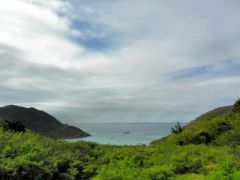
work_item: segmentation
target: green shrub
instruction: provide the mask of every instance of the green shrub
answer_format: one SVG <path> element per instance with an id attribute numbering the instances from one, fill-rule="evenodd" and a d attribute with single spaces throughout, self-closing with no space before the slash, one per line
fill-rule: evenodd
<path id="1" fill-rule="evenodd" d="M 147 179 L 154 180 L 166 180 L 173 176 L 174 174 L 172 170 L 170 169 L 172 168 L 167 167 L 159 166 L 161 167 L 157 166 L 155 167 L 153 167 L 149 169 L 148 168 L 146 172 L 147 174 Z"/>
<path id="2" fill-rule="evenodd" d="M 176 126 L 171 128 L 172 132 L 172 133 L 176 134 L 180 134 L 183 130 L 179 122 L 176 123 L 178 124 L 174 125 Z"/>
<path id="3" fill-rule="evenodd" d="M 174 173 L 175 172 L 177 174 L 195 173 L 199 173 L 200 171 L 201 166 L 202 168 L 202 164 L 201 160 L 198 160 L 193 162 L 189 161 L 187 159 L 180 161 L 176 162 L 175 167 Z"/>
<path id="4" fill-rule="evenodd" d="M 238 113 L 240 113 L 240 99 L 239 99 L 234 103 L 233 108 L 233 112 Z"/>
<path id="5" fill-rule="evenodd" d="M 19 121 L 10 121 L 4 120 L 3 125 L 3 129 L 5 130 L 17 132 L 25 132 L 26 130 L 25 126 Z"/>
<path id="6" fill-rule="evenodd" d="M 240 145 L 240 129 L 236 129 L 234 130 L 228 131 L 218 137 L 217 138 L 215 141 L 216 144 L 219 145 L 234 145 L 232 146 Z"/>

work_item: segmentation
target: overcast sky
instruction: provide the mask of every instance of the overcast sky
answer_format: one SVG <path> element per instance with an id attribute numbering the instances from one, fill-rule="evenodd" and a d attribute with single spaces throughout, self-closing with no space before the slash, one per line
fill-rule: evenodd
<path id="1" fill-rule="evenodd" d="M 71 0 L 67 1 L 55 0 L 2 0 L 0 7 L 0 106 L 14 104 L 29 107 L 35 107 L 51 113 L 64 122 L 165 122 L 188 121 L 206 111 L 216 107 L 231 104 L 240 96 L 240 0 L 234 0 L 150 0 Z"/>

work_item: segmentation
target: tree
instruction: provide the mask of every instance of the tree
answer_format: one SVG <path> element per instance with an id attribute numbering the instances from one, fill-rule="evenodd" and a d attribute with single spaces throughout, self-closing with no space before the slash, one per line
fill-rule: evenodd
<path id="1" fill-rule="evenodd" d="M 239 99 L 234 103 L 233 107 L 233 111 L 239 113 L 240 113 L 240 99 Z"/>
<path id="2" fill-rule="evenodd" d="M 25 132 L 26 130 L 25 126 L 19 121 L 12 121 L 4 120 L 3 127 L 4 130 L 19 132 Z"/>
<path id="3" fill-rule="evenodd" d="M 173 127 L 171 128 L 172 132 L 172 133 L 176 134 L 180 134 L 183 130 L 179 122 L 177 122 L 177 125 L 176 123 L 175 128 Z"/>

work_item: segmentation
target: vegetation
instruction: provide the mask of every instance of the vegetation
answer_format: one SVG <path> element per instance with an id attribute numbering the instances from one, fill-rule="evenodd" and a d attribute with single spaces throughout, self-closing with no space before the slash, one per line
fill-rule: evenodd
<path id="1" fill-rule="evenodd" d="M 60 122 L 55 118 L 49 114 L 43 111 L 33 108 L 26 108 L 18 106 L 10 105 L 0 108 L 0 117 L 8 121 L 15 122 L 21 122 L 28 129 L 34 132 L 47 136 L 55 138 L 76 138 L 89 136 L 89 134 L 76 127 L 67 125 L 68 124 L 63 124 Z"/>
<path id="2" fill-rule="evenodd" d="M 233 111 L 236 112 L 240 113 L 240 99 L 238 99 L 233 106 Z"/>
<path id="3" fill-rule="evenodd" d="M 171 131 L 172 129 L 172 133 L 176 134 L 180 134 L 183 130 L 179 122 L 177 122 L 177 124 L 176 124 L 174 129 L 172 126 Z"/>
<path id="4" fill-rule="evenodd" d="M 25 132 L 26 130 L 25 126 L 19 121 L 14 121 L 2 120 L 2 126 L 3 130 L 7 131 L 6 130 L 17 132 Z"/>
<path id="5" fill-rule="evenodd" d="M 99 145 L 94 143 L 82 142 L 71 143 L 44 137 L 29 131 L 23 132 L 19 132 L 7 131 L 0 128 L 0 179 L 80 179 L 111 180 L 125 179 L 133 180 L 137 179 L 142 180 L 146 179 L 155 180 L 175 179 L 179 180 L 192 179 L 200 180 L 204 179 L 217 180 L 236 180 L 240 179 L 240 113 L 232 110 L 225 113 L 217 113 L 213 116 L 204 116 L 204 118 L 197 119 L 182 129 L 181 133 L 173 133 L 167 137 L 148 146 L 123 146 Z M 178 125 L 174 130 L 179 129 Z"/>

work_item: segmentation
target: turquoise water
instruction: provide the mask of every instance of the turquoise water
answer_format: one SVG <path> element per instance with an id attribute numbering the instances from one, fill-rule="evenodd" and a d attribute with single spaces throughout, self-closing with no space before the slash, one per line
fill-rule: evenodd
<path id="1" fill-rule="evenodd" d="M 168 135 L 170 133 L 171 129 L 175 124 L 176 123 L 77 123 L 79 124 L 74 124 L 74 125 L 91 134 L 92 136 L 86 138 L 76 139 L 71 139 L 68 141 L 76 141 L 81 140 L 99 143 L 101 144 L 124 145 L 128 145 L 149 144 L 153 141 L 161 138 Z M 184 125 L 187 123 L 182 123 L 180 124 Z"/>

